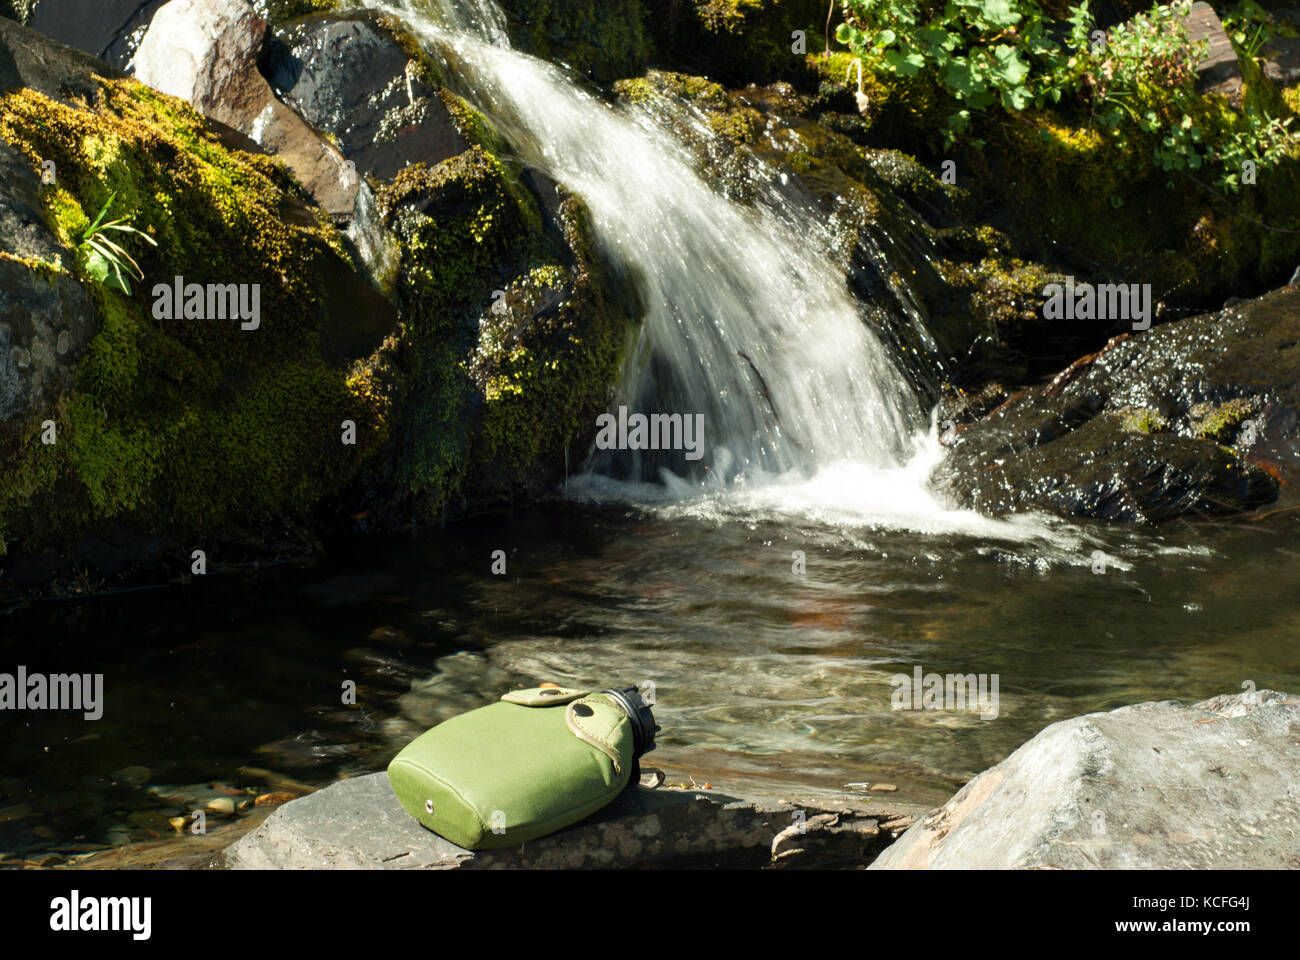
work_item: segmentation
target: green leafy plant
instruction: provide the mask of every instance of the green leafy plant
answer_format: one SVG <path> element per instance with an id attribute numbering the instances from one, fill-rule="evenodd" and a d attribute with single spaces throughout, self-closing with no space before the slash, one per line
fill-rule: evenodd
<path id="1" fill-rule="evenodd" d="M 1222 23 L 1232 42 L 1241 54 L 1250 58 L 1255 58 L 1261 47 L 1271 39 L 1274 25 L 1270 16 L 1260 5 L 1252 0 L 1243 0 L 1237 6 L 1222 16 Z"/>
<path id="2" fill-rule="evenodd" d="M 1163 172 L 1191 171 L 1213 167 L 1216 186 L 1233 193 L 1241 187 L 1240 173 L 1246 161 L 1253 161 L 1259 170 L 1281 163 L 1299 142 L 1289 128 L 1291 122 L 1248 111 L 1229 119 L 1221 118 L 1208 130 L 1193 117 L 1205 115 L 1203 100 L 1196 90 L 1197 64 L 1208 53 L 1209 41 L 1192 42 L 1183 21 L 1190 9 L 1190 0 L 1155 7 L 1110 30 L 1103 52 L 1088 54 L 1085 75 L 1096 121 L 1113 133 L 1117 147 L 1125 149 L 1136 132 L 1150 138 L 1152 163 Z"/>
<path id="3" fill-rule="evenodd" d="M 112 193 L 95 219 L 84 232 L 78 246 L 82 256 L 86 272 L 97 281 L 126 294 L 131 295 L 130 279 L 143 280 L 143 273 L 138 264 L 122 246 L 109 237 L 110 231 L 138 235 L 156 248 L 157 243 L 146 233 L 129 224 L 130 215 L 106 222 L 108 211 L 117 194 Z"/>
<path id="4" fill-rule="evenodd" d="M 1175 2 L 1136 16 L 1130 22 L 1112 27 L 1101 50 L 1085 53 L 1085 77 L 1094 107 L 1110 108 L 1099 118 L 1104 125 L 1113 129 L 1121 126 L 1126 118 L 1148 127 L 1156 112 L 1139 115 L 1137 111 L 1144 102 L 1173 108 L 1194 94 L 1197 64 L 1208 50 L 1208 40 L 1193 44 L 1181 19 L 1191 4 Z"/>
<path id="5" fill-rule="evenodd" d="M 1012 111 L 1059 100 L 1067 87 L 1068 59 L 1048 31 L 1051 22 L 1034 0 L 953 0 L 940 4 L 918 0 L 845 0 L 845 21 L 837 29 L 836 38 L 855 53 L 868 57 L 895 76 L 909 78 L 927 72 L 954 101 L 944 138 L 950 144 L 969 128 L 973 113 L 998 104 Z"/>
<path id="6" fill-rule="evenodd" d="M 1122 169 L 1134 150 L 1148 151 L 1152 165 L 1165 172 L 1213 167 L 1215 184 L 1230 192 L 1237 191 L 1243 162 L 1251 160 L 1260 171 L 1283 161 L 1300 142 L 1285 121 L 1248 112 L 1234 119 L 1214 119 L 1196 90 L 1197 66 L 1208 51 L 1209 40 L 1192 41 L 1185 24 L 1192 0 L 1160 4 L 1101 35 L 1086 0 L 1071 9 L 1064 24 L 1050 20 L 1035 0 L 842 0 L 845 18 L 835 38 L 876 69 L 903 79 L 924 75 L 951 98 L 943 136 L 946 147 L 969 135 L 977 114 L 999 107 L 1010 113 L 1056 105 L 1086 112 L 1086 123 L 1108 131 Z M 1255 24 L 1262 12 L 1249 0 L 1238 8 Z M 1257 29 L 1245 38 L 1245 47 L 1256 50 L 1264 34 Z"/>

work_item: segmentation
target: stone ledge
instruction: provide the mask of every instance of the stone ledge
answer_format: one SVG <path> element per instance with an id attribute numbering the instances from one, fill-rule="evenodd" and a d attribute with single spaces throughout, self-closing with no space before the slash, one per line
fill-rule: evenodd
<path id="1" fill-rule="evenodd" d="M 340 782 L 285 805 L 217 857 L 213 865 L 224 869 L 465 869 L 546 868 L 748 867 L 844 864 L 862 866 L 913 820 L 908 814 L 857 805 L 834 809 L 792 805 L 686 790 L 629 789 L 608 806 L 578 825 L 516 847 L 478 852 L 466 850 L 423 828 L 400 807 L 384 772 Z M 802 809 L 806 826 L 800 832 L 793 813 Z"/>

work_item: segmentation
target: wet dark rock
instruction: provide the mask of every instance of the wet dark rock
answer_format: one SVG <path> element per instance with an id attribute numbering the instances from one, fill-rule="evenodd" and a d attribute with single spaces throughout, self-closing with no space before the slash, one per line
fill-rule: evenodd
<path id="1" fill-rule="evenodd" d="M 888 842 L 890 830 L 880 825 L 887 812 L 807 806 L 802 808 L 695 791 L 628 789 L 609 805 L 577 825 L 517 847 L 477 852 L 466 850 L 425 829 L 399 806 L 384 772 L 342 781 L 277 809 L 273 815 L 219 855 L 214 865 L 230 869 L 459 869 L 719 866 L 761 868 L 776 862 L 781 866 L 861 865 Z"/>
<path id="2" fill-rule="evenodd" d="M 1300 409 L 1300 290 L 1290 287 L 1225 310 L 1164 325 L 1139 334 L 1117 336 L 1100 352 L 1078 360 L 1050 383 L 1020 391 L 983 418 L 957 425 L 946 457 L 934 476 L 963 505 L 995 514 L 1028 509 L 1122 521 L 1159 521 L 1182 515 L 1223 515 L 1248 511 L 1281 498 L 1282 507 L 1294 500 L 1294 479 L 1300 469 L 1300 437 L 1296 431 L 1296 411 Z"/>
<path id="3" fill-rule="evenodd" d="M 438 93 L 419 77 L 417 65 L 372 12 L 362 11 L 336 15 L 317 15 L 293 21 L 278 29 L 262 65 L 264 74 L 281 99 L 317 129 L 334 138 L 346 158 L 354 162 L 360 175 L 389 179 L 410 163 L 425 163 L 432 166 L 469 148 Z"/>
<path id="4" fill-rule="evenodd" d="M 1190 706 L 1174 701 L 1150 702 L 1053 723 L 1003 761 L 975 777 L 945 805 L 917 822 L 873 863 L 869 869 L 1287 869 L 1300 867 L 1293 831 L 1300 816 L 1300 795 L 1290 775 L 1295 767 L 1295 741 L 1300 732 L 1300 696 L 1255 690 L 1220 696 Z"/>

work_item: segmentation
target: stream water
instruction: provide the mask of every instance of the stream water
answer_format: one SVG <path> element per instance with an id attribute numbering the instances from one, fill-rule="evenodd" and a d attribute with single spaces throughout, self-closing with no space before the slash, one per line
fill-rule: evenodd
<path id="1" fill-rule="evenodd" d="M 66 855 L 170 834 L 168 819 L 212 797 L 317 785 L 380 768 L 419 731 L 521 684 L 655 683 L 661 748 L 647 760 L 677 778 L 728 789 L 859 791 L 864 783 L 893 783 L 899 799 L 932 805 L 1055 720 L 1150 699 L 1198 699 L 1244 687 L 1300 690 L 1300 622 L 1294 590 L 1300 559 L 1281 521 L 1130 529 L 1071 524 L 1035 515 L 1000 521 L 949 508 L 925 481 L 941 450 L 911 389 L 847 292 L 816 221 L 773 189 L 743 208 L 714 193 L 697 175 L 687 151 L 647 115 L 616 109 L 554 67 L 509 49 L 499 11 L 491 1 L 411 3 L 395 11 L 453 71 L 462 94 L 491 116 L 518 154 L 589 203 L 600 243 L 639 283 L 648 314 L 624 375 L 621 401 L 633 409 L 704 415 L 708 455 L 695 464 L 676 456 L 598 456 L 568 482 L 566 499 L 463 522 L 421 542 L 368 538 L 332 543 L 323 561 L 246 576 L 212 576 L 193 586 L 42 606 L 0 620 L 0 669 L 105 674 L 105 716 L 91 723 L 74 714 L 6 715 L 0 749 L 0 855 L 31 859 L 46 850 Z M 998 676 L 997 718 L 962 709 L 894 710 L 892 677 L 922 671 Z M 492 574 L 492 551 L 506 551 L 506 573 Z M 341 702 L 344 682 L 357 683 L 357 705 Z"/>
<path id="2" fill-rule="evenodd" d="M 963 532 L 914 532 L 832 516 L 701 498 L 691 503 L 627 506 L 556 503 L 450 526 L 444 535 L 423 542 L 371 539 L 331 544 L 327 561 L 250 576 L 213 576 L 185 590 L 161 590 L 38 607 L 4 619 L 0 662 L 38 672 L 103 672 L 107 708 L 93 723 L 71 713 L 6 714 L 0 749 L 0 852 L 31 858 L 171 835 L 167 820 L 225 790 L 263 792 L 293 781 L 310 786 L 379 769 L 419 731 L 518 685 L 546 680 L 597 685 L 654 680 L 661 744 L 647 762 L 719 790 L 861 790 L 845 784 L 890 782 L 901 788 L 890 798 L 935 804 L 1051 721 L 1153 699 L 1195 700 L 1243 688 L 1300 690 L 1300 618 L 1293 589 L 1300 569 L 1290 532 L 1264 524 L 1174 525 L 1155 530 L 1058 529 L 1056 541 L 1026 543 Z M 985 721 L 969 711 L 892 710 L 890 678 L 920 665 L 925 672 L 999 674 L 999 716 Z M 490 574 L 493 549 L 507 551 L 507 574 Z M 1098 549 L 1118 562 L 1095 574 L 1089 556 Z M 340 702 L 345 680 L 357 682 L 358 705 Z M 806 552 L 806 575 L 791 572 L 794 550 Z"/>

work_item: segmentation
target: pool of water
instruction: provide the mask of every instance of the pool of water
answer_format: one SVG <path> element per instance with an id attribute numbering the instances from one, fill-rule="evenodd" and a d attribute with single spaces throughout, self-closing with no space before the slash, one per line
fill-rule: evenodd
<path id="1" fill-rule="evenodd" d="M 332 543 L 322 561 L 248 576 L 211 576 L 193 585 L 40 606 L 0 620 L 0 671 L 104 673 L 105 714 L 95 722 L 71 713 L 0 712 L 0 851 L 13 862 L 53 851 L 66 855 L 170 835 L 168 820 L 220 794 L 241 799 L 280 787 L 298 790 L 381 768 L 409 739 L 441 720 L 538 680 L 589 686 L 654 682 L 661 747 L 647 759 L 676 778 L 742 792 L 748 784 L 860 791 L 845 784 L 893 783 L 899 800 L 933 805 L 1055 720 L 1151 699 L 1195 699 L 1255 687 L 1300 691 L 1299 553 L 1293 518 L 1126 529 L 1033 520 L 1001 525 L 977 520 L 940 530 L 884 528 L 847 509 L 776 509 L 791 497 L 676 500 L 657 506 L 569 501 L 464 521 L 425 541 L 368 537 Z M 892 676 L 922 672 L 998 675 L 997 718 L 986 719 L 967 709 L 895 710 Z M 342 703 L 346 680 L 357 684 L 357 705 Z M 506 573 L 492 574 L 495 550 L 505 551 Z"/>

